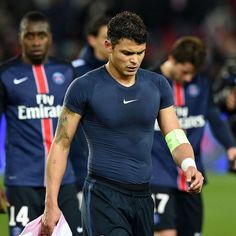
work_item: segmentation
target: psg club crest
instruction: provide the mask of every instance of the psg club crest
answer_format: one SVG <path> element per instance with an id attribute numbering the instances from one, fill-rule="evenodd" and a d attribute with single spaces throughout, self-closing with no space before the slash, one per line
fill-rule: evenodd
<path id="1" fill-rule="evenodd" d="M 187 90 L 189 95 L 192 97 L 194 97 L 198 96 L 200 91 L 199 92 L 199 88 L 196 84 L 192 84 L 188 86 L 188 90 Z"/>
<path id="2" fill-rule="evenodd" d="M 59 84 L 59 85 L 64 83 L 65 79 L 64 75 L 63 74 L 59 72 L 55 72 L 54 74 L 53 72 L 52 79 L 54 82 L 54 83 Z"/>

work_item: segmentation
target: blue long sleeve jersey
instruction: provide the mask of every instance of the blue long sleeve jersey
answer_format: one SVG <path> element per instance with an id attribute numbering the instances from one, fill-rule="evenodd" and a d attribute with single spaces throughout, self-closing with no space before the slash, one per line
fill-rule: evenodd
<path id="1" fill-rule="evenodd" d="M 72 82 L 66 94 L 65 103 L 66 107 L 82 116 L 81 124 L 87 138 L 89 149 L 88 172 L 105 178 L 123 183 L 128 183 L 135 184 L 146 183 L 150 181 L 152 168 L 151 157 L 151 152 L 153 141 L 155 119 L 158 117 L 159 110 L 173 105 L 173 99 L 170 86 L 164 77 L 155 73 L 139 69 L 136 75 L 136 80 L 134 85 L 130 87 L 123 86 L 111 77 L 104 66 L 86 74 Z"/>
<path id="2" fill-rule="evenodd" d="M 200 171 L 205 175 L 204 167 L 202 162 L 201 153 L 201 143 L 203 136 L 206 123 L 209 122 L 211 130 L 218 141 L 227 149 L 235 145 L 233 137 L 227 124 L 221 119 L 218 107 L 213 103 L 208 79 L 204 74 L 199 74 L 190 82 L 182 86 L 174 81 L 167 79 L 172 88 L 176 113 L 182 127 L 185 131 L 194 151 L 196 164 L 199 171 Z M 155 129 L 154 142 L 152 151 L 153 167 L 153 174 L 151 182 L 152 185 L 163 186 L 175 188 L 185 191 L 187 187 L 183 171 L 178 168 L 173 160 L 172 156 L 160 131 L 158 128 L 158 124 L 156 124 Z M 155 71 L 160 73 L 160 69 Z"/>
<path id="3" fill-rule="evenodd" d="M 21 57 L 17 57 L 1 65 L 0 70 L 0 116 L 4 111 L 7 123 L 6 156 L 5 184 L 11 186 L 45 186 L 45 166 L 47 157 L 62 106 L 65 93 L 67 88 L 74 78 L 74 72 L 71 64 L 50 58 L 47 63 L 40 65 L 32 65 L 26 64 L 22 61 Z M 70 163 L 68 163 L 62 184 L 75 182 Z"/>

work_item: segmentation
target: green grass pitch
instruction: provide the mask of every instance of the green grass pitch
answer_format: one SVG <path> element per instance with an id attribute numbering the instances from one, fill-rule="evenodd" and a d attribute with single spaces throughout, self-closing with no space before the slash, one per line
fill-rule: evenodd
<path id="1" fill-rule="evenodd" d="M 236 220 L 235 222 L 236 216 L 236 174 L 228 174 L 220 175 L 212 174 L 208 173 L 208 184 L 204 187 L 203 192 L 203 198 L 205 207 L 203 235 L 206 236 L 232 236 L 236 235 Z"/>

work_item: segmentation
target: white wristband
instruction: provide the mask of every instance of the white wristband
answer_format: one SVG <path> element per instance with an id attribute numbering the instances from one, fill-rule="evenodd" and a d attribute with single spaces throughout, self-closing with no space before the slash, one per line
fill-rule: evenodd
<path id="1" fill-rule="evenodd" d="M 184 171 L 185 171 L 189 168 L 188 167 L 192 166 L 196 168 L 196 164 L 194 160 L 195 159 L 190 158 L 186 158 L 182 161 L 181 165 L 181 169 Z"/>

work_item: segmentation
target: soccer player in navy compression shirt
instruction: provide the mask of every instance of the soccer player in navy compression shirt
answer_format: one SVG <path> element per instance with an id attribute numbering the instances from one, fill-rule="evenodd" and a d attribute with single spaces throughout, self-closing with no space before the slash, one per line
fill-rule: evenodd
<path id="1" fill-rule="evenodd" d="M 182 128 L 184 129 L 194 151 L 197 168 L 204 174 L 204 170 L 201 155 L 201 143 L 207 121 L 208 121 L 215 136 L 218 140 L 225 148 L 230 159 L 236 160 L 236 150 L 234 140 L 229 128 L 220 118 L 219 109 L 213 104 L 208 79 L 201 70 L 204 65 L 206 53 L 205 47 L 201 40 L 196 37 L 186 36 L 177 40 L 173 47 L 167 60 L 157 67 L 154 71 L 165 76 L 172 88 L 176 113 Z M 151 188 L 155 202 L 154 215 L 155 235 L 162 236 L 188 236 L 201 235 L 202 231 L 203 211 L 201 194 L 191 195 L 186 192 L 188 188 L 185 176 L 182 170 L 176 166 L 169 150 L 157 124 L 156 125 L 152 152 L 153 166 L 153 174 L 151 182 Z"/>
<path id="2" fill-rule="evenodd" d="M 45 16 L 38 12 L 30 12 L 22 18 L 20 25 L 20 42 L 23 53 L 0 66 L 0 115 L 5 112 L 7 124 L 7 129 L 5 182 L 7 198 L 9 202 L 8 212 L 9 218 L 10 235 L 13 236 L 19 235 L 26 224 L 43 213 L 44 208 L 45 190 L 45 169 L 47 157 L 62 106 L 64 95 L 67 88 L 74 78 L 74 72 L 71 64 L 48 56 L 49 49 L 52 39 L 49 22 Z M 80 227 L 79 223 L 80 215 L 78 210 L 78 204 L 76 196 L 75 181 L 70 163 L 68 162 L 59 195 L 59 204 L 69 224 L 74 235 L 79 235 L 76 229 Z"/>
<path id="3" fill-rule="evenodd" d="M 133 13 L 124 11 L 118 14 L 109 21 L 108 28 L 108 38 L 104 44 L 109 52 L 109 60 L 107 64 L 77 79 L 70 85 L 65 98 L 64 105 L 50 152 L 47 167 L 47 189 L 45 209 L 42 222 L 42 236 L 50 235 L 60 215 L 60 211 L 57 202 L 58 189 L 66 166 L 71 141 L 78 125 L 81 122 L 89 144 L 89 154 L 88 173 L 83 190 L 82 214 L 84 235 L 104 235 L 115 236 L 119 235 L 148 236 L 153 235 L 153 202 L 149 189 L 149 184 L 152 172 L 151 153 L 155 120 L 158 119 L 160 127 L 166 139 L 177 165 L 183 169 L 190 184 L 188 191 L 192 193 L 200 193 L 203 182 L 202 174 L 196 168 L 192 148 L 179 124 L 173 108 L 172 96 L 169 84 L 165 78 L 155 73 L 139 69 L 145 53 L 147 37 L 147 30 L 141 18 Z"/>

